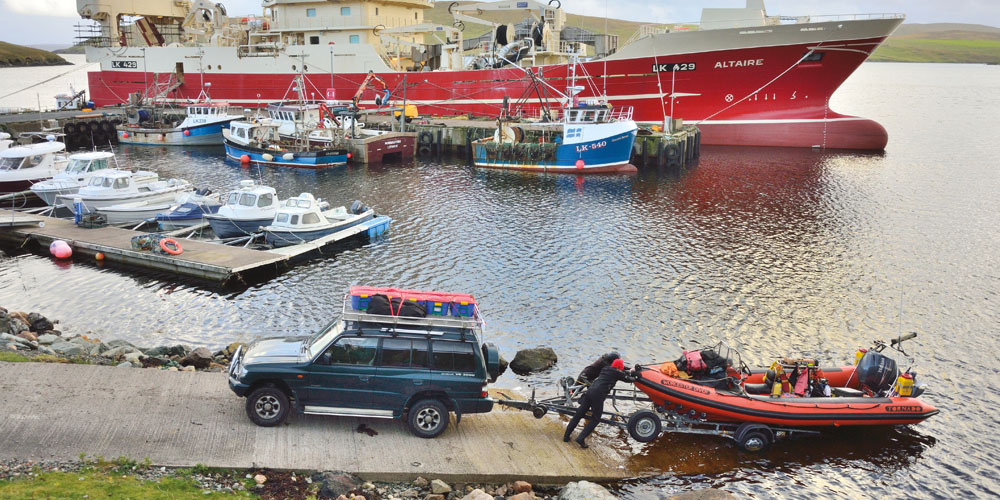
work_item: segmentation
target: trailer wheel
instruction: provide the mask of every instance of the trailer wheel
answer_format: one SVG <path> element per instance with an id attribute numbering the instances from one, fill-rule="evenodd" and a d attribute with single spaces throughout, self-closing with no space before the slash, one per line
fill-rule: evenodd
<path id="1" fill-rule="evenodd" d="M 773 441 L 773 435 L 770 429 L 766 425 L 745 423 L 740 425 L 735 434 L 735 439 L 737 444 L 742 450 L 755 453 L 765 451 L 769 448 Z"/>
<path id="2" fill-rule="evenodd" d="M 532 414 L 536 419 L 540 419 L 544 417 L 547 413 L 547 407 L 539 405 L 541 406 L 535 406 L 532 410 Z"/>
<path id="3" fill-rule="evenodd" d="M 658 437 L 662 430 L 662 423 L 659 416 L 655 412 L 648 410 L 641 410 L 631 415 L 627 423 L 627 429 L 631 437 L 637 441 L 643 443 L 652 441 Z"/>

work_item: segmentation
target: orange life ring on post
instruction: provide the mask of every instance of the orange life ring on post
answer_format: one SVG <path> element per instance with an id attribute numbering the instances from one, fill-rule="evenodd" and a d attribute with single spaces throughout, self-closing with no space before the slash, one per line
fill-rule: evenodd
<path id="1" fill-rule="evenodd" d="M 171 255 L 179 255 L 184 251 L 180 245 L 176 240 L 169 238 L 164 238 L 159 241 L 159 245 L 162 250 L 167 253 Z M 167 245 L 171 245 L 174 247 L 171 248 Z"/>

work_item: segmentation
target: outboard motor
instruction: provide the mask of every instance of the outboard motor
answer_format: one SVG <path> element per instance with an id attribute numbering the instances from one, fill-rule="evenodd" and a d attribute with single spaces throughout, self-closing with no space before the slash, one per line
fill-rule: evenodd
<path id="1" fill-rule="evenodd" d="M 876 394 L 884 394 L 892 386 L 899 374 L 896 363 L 893 359 L 874 351 L 866 352 L 858 364 L 856 371 L 860 385 Z"/>
<path id="2" fill-rule="evenodd" d="M 355 200 L 351 205 L 349 210 L 351 214 L 357 215 L 363 213 L 369 209 L 359 200 Z"/>

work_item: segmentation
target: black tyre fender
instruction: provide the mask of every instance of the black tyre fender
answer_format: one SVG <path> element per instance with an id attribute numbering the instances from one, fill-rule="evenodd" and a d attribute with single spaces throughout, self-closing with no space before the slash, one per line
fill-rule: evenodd
<path id="1" fill-rule="evenodd" d="M 248 395 L 245 407 L 247 415 L 257 426 L 270 427 L 281 424 L 287 417 L 290 407 L 290 401 L 288 395 L 279 388 L 269 385 L 255 389 Z"/>
<path id="2" fill-rule="evenodd" d="M 650 410 L 640 410 L 631 415 L 627 423 L 627 429 L 631 437 L 639 442 L 650 442 L 656 439 L 662 431 L 662 423 L 660 417 L 654 412 Z"/>
<path id="3" fill-rule="evenodd" d="M 756 424 L 747 422 L 740 425 L 735 432 L 734 437 L 738 447 L 744 451 L 756 453 L 765 451 L 770 447 L 774 440 L 774 435 L 770 428 L 763 424 Z"/>
<path id="4" fill-rule="evenodd" d="M 675 160 L 679 158 L 681 153 L 680 148 L 680 143 L 667 143 L 666 146 L 666 155 L 669 160 Z"/>
<path id="5" fill-rule="evenodd" d="M 418 149 L 418 154 L 421 156 L 429 156 L 431 153 L 431 147 L 428 145 L 420 145 Z"/>
<path id="6" fill-rule="evenodd" d="M 418 133 L 418 143 L 422 145 L 429 145 L 433 143 L 434 139 L 433 134 L 429 131 L 425 130 Z"/>
<path id="7" fill-rule="evenodd" d="M 445 431 L 449 422 L 449 413 L 443 402 L 436 399 L 427 398 L 418 401 L 410 407 L 407 417 L 408 425 L 411 431 L 415 436 L 427 439 L 436 437 Z"/>

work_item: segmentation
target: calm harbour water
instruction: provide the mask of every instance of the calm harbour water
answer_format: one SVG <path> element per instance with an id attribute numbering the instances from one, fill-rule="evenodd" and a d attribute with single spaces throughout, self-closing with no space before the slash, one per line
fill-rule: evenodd
<path id="1" fill-rule="evenodd" d="M 906 348 L 940 415 L 908 429 L 849 431 L 778 445 L 763 455 L 743 454 L 721 439 L 667 435 L 648 445 L 631 445 L 632 466 L 656 476 L 619 485 L 621 494 L 644 499 L 713 485 L 752 498 L 965 498 L 1000 494 L 1000 440 L 997 436 L 1000 307 L 1000 177 L 996 165 L 1000 144 L 992 135 L 1000 112 L 1000 66 L 865 63 L 832 100 L 835 110 L 878 120 L 890 131 L 890 143 L 884 155 L 805 150 L 704 147 L 699 165 L 680 175 L 613 177 L 541 176 L 479 170 L 453 163 L 428 161 L 321 172 L 243 168 L 223 160 L 222 149 L 122 148 L 124 163 L 222 190 L 251 177 L 275 186 L 283 197 L 307 190 L 341 205 L 359 198 L 396 221 L 385 238 L 370 244 L 349 246 L 303 264 L 268 282 L 233 292 L 80 262 L 62 264 L 34 254 L 0 258 L 0 306 L 61 318 L 63 330 L 148 345 L 179 342 L 212 346 L 263 335 L 309 332 L 338 312 L 345 288 L 353 283 L 473 292 L 490 322 L 489 337 L 509 359 L 518 348 L 549 345 L 561 356 L 556 369 L 528 378 L 506 373 L 497 384 L 506 387 L 549 386 L 607 350 L 618 349 L 629 363 L 676 359 L 682 348 L 725 341 L 741 350 L 749 365 L 764 365 L 782 354 L 814 356 L 829 363 L 848 362 L 855 349 L 909 330 L 920 333 Z M 617 431 L 604 429 L 605 443 L 619 442 Z"/>

